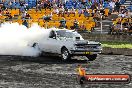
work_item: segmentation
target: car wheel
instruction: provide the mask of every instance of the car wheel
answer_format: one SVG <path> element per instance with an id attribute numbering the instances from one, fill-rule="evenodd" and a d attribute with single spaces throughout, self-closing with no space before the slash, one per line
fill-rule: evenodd
<path id="1" fill-rule="evenodd" d="M 97 55 L 98 54 L 94 54 L 93 55 L 89 55 L 85 56 L 90 60 L 88 61 L 94 61 L 96 59 Z"/>
<path id="2" fill-rule="evenodd" d="M 62 60 L 67 61 L 65 60 L 70 60 L 70 55 L 68 49 L 64 48 L 62 48 L 61 53 Z"/>

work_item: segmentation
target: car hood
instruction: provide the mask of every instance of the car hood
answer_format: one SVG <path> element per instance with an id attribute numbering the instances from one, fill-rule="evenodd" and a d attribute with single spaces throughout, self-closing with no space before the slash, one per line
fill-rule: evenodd
<path id="1" fill-rule="evenodd" d="M 84 39 L 76 40 L 72 38 L 66 38 L 64 39 L 63 37 L 62 41 L 63 40 L 74 43 L 75 44 L 101 44 L 101 43 L 93 41 L 83 40 Z"/>

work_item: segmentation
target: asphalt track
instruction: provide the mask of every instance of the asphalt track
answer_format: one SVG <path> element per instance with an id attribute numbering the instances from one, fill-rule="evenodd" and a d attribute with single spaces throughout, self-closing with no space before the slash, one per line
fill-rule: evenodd
<path id="1" fill-rule="evenodd" d="M 62 62 L 60 58 L 56 57 L 38 57 L 34 58 L 28 57 L 24 57 L 4 56 L 0 56 L 0 88 L 132 88 L 132 82 L 128 84 L 91 84 L 85 83 L 87 84 L 83 85 L 78 84 L 77 79 L 76 81 L 77 75 L 76 69 L 78 65 L 78 64 L 82 64 L 82 66 L 86 68 L 87 73 L 92 74 L 97 74 L 95 73 L 104 74 L 114 74 L 112 73 L 118 74 L 122 74 L 126 73 L 131 75 L 132 77 L 132 56 L 114 55 L 99 55 L 96 60 L 91 62 L 84 60 L 83 61 L 81 56 L 81 61 L 79 56 L 74 58 L 80 59 L 78 60 L 72 60 L 68 62 Z"/>

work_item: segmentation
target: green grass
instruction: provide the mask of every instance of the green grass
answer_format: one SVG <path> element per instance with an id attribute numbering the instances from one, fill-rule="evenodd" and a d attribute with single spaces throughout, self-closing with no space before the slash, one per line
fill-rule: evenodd
<path id="1" fill-rule="evenodd" d="M 101 42 L 103 47 L 118 48 L 127 48 L 132 49 L 132 43 L 128 42 Z"/>

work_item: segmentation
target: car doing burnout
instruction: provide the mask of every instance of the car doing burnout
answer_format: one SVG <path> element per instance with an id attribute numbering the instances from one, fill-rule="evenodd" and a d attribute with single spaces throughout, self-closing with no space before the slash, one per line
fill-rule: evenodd
<path id="1" fill-rule="evenodd" d="M 85 56 L 90 60 L 95 60 L 97 56 L 97 54 L 101 53 L 102 47 L 101 48 L 101 43 L 92 41 L 87 41 L 83 39 L 81 35 L 77 32 L 73 30 L 59 29 L 55 29 L 57 30 L 50 30 L 50 32 L 48 36 L 43 43 L 42 41 L 38 43 L 37 43 L 39 47 L 41 47 L 40 49 L 41 51 L 46 53 L 50 53 L 61 56 L 62 60 L 67 60 L 71 59 L 72 56 Z"/>

